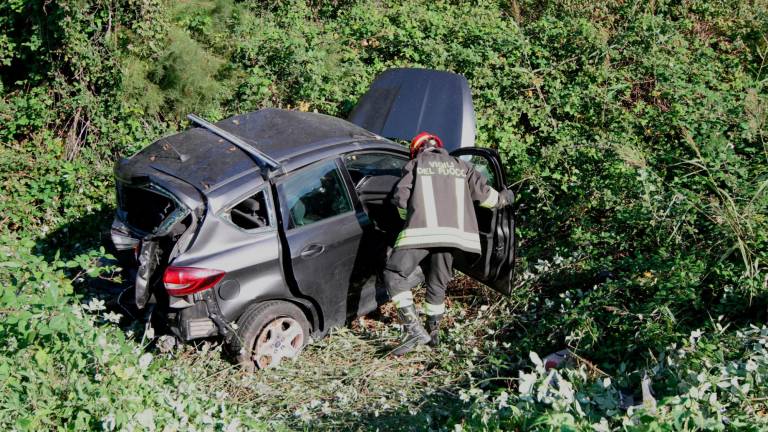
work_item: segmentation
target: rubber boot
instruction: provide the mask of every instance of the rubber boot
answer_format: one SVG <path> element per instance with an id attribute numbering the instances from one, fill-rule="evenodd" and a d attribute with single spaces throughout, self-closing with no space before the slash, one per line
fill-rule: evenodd
<path id="1" fill-rule="evenodd" d="M 398 316 L 404 328 L 404 332 L 403 339 L 400 345 L 393 350 L 392 354 L 396 356 L 400 356 L 412 351 L 419 346 L 428 344 L 431 340 L 429 335 L 422 325 L 414 305 L 410 305 L 398 309 Z"/>
<path id="2" fill-rule="evenodd" d="M 439 328 L 440 322 L 443 316 L 441 313 L 436 315 L 428 315 L 426 329 L 430 336 L 431 340 L 429 343 L 430 346 L 435 347 L 439 346 Z"/>

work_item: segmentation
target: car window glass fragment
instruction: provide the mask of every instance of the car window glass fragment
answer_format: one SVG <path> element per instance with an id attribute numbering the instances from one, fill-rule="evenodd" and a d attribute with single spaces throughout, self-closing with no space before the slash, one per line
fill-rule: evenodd
<path id="1" fill-rule="evenodd" d="M 243 229 L 249 230 L 261 228 L 269 226 L 268 210 L 265 193 L 263 190 L 247 198 L 236 205 L 229 211 L 229 217 L 232 223 Z"/>
<path id="2" fill-rule="evenodd" d="M 294 174 L 278 187 L 283 204 L 287 208 L 289 219 L 288 228 L 300 227 L 347 212 L 352 210 L 351 201 L 343 184 L 338 170 L 334 162 L 330 161 L 309 168 Z"/>

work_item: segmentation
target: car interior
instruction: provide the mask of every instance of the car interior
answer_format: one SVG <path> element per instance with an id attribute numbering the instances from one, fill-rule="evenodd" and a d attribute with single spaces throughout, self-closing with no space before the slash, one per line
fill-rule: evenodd
<path id="1" fill-rule="evenodd" d="M 261 228 L 269 225 L 265 193 L 262 191 L 237 204 L 230 212 L 230 217 L 232 222 L 239 227 L 248 230 Z"/>
<path id="2" fill-rule="evenodd" d="M 408 161 L 406 158 L 386 153 L 360 153 L 345 156 L 345 165 L 355 186 L 356 193 L 368 215 L 378 229 L 390 233 L 398 233 L 402 227 L 402 221 L 395 207 L 390 201 L 394 187 L 402 173 L 402 169 Z"/>

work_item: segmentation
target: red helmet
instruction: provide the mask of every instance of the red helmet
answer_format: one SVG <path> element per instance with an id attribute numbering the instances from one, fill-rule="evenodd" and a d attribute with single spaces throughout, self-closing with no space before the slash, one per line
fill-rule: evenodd
<path id="1" fill-rule="evenodd" d="M 429 143 L 436 147 L 442 148 L 443 144 L 442 140 L 436 135 L 432 134 L 428 132 L 421 132 L 412 139 L 410 147 L 411 157 L 412 159 L 418 152 L 419 148 L 423 146 L 424 144 Z"/>

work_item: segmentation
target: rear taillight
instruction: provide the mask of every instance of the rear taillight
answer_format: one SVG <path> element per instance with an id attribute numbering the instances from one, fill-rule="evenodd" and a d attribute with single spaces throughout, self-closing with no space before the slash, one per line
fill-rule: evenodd
<path id="1" fill-rule="evenodd" d="M 166 269 L 163 278 L 164 285 L 169 295 L 176 296 L 182 296 L 192 294 L 212 288 L 225 276 L 225 272 L 219 270 L 189 267 L 177 267 L 171 266 Z"/>

